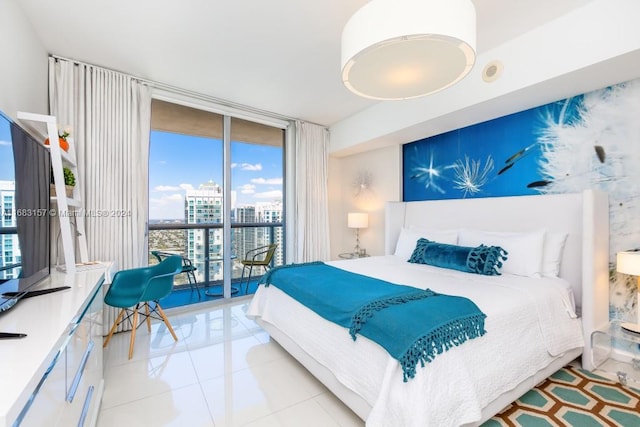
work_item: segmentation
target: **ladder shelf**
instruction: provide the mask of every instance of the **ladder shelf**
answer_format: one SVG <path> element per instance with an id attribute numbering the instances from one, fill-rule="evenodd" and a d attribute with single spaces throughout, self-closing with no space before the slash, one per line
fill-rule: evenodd
<path id="1" fill-rule="evenodd" d="M 88 253 L 84 220 L 84 215 L 75 152 L 75 147 L 72 139 L 68 137 L 69 148 L 67 153 L 61 149 L 58 143 L 59 137 L 58 128 L 55 116 L 21 112 L 17 112 L 17 118 L 22 120 L 46 124 L 47 130 L 46 134 L 50 142 L 48 146 L 50 153 L 53 182 L 55 186 L 56 196 L 50 198 L 52 205 L 57 208 L 55 212 L 60 224 L 60 236 L 62 240 L 65 264 L 63 269 L 68 273 L 76 273 L 76 242 L 79 255 L 79 260 L 82 265 L 88 262 Z M 73 173 L 76 179 L 72 197 L 66 197 L 63 167 L 69 168 Z M 72 232 L 72 217 L 75 223 L 75 232 Z"/>

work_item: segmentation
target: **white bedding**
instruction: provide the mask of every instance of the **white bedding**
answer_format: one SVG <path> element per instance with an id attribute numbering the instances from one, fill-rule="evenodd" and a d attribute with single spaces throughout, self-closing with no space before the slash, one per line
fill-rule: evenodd
<path id="1" fill-rule="evenodd" d="M 401 366 L 381 346 L 361 336 L 353 342 L 346 329 L 323 319 L 273 286 L 258 288 L 247 313 L 274 325 L 320 363 L 328 368 L 342 384 L 362 397 L 373 408 L 366 421 L 369 426 L 456 426 L 481 420 L 481 410 L 497 397 L 545 367 L 559 355 L 584 345 L 579 318 L 575 316 L 568 284 L 564 280 L 556 278 L 530 278 L 511 275 L 483 276 L 408 263 L 394 255 L 328 263 L 337 267 L 396 283 L 431 289 L 444 294 L 464 296 L 474 301 L 487 316 L 485 323 L 486 334 L 448 351 L 417 371 L 416 377 L 404 384 Z"/>

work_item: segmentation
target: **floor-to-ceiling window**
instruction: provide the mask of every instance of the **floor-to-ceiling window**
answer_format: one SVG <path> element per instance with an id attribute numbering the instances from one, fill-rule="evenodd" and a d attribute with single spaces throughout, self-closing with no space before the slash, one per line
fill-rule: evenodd
<path id="1" fill-rule="evenodd" d="M 270 266 L 282 264 L 284 259 L 283 195 L 284 169 L 284 132 L 281 128 L 158 100 L 152 102 L 152 118 L 149 166 L 149 239 L 150 263 L 158 262 L 154 252 L 181 254 L 195 269 L 194 274 L 181 274 L 176 277 L 176 285 L 168 306 L 181 305 L 225 297 L 232 297 L 255 292 L 257 279 L 266 270 L 260 266 L 253 268 L 251 280 L 247 280 L 248 267 L 243 271 L 243 261 L 249 251 L 273 244 L 276 248 Z"/>

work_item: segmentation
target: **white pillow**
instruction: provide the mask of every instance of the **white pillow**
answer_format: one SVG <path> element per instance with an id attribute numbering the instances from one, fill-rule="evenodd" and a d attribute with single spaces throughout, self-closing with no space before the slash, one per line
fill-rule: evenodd
<path id="1" fill-rule="evenodd" d="M 544 240 L 542 266 L 542 277 L 558 277 L 565 243 L 569 233 L 555 232 L 546 232 Z"/>
<path id="2" fill-rule="evenodd" d="M 497 232 L 474 230 L 461 230 L 459 234 L 459 239 L 458 244 L 461 246 L 476 247 L 482 244 L 489 246 L 499 246 L 503 249 L 508 252 L 507 258 L 500 272 L 523 276 L 538 278 L 542 277 L 541 268 L 542 264 L 544 240 L 545 233 L 544 230 L 529 232 L 518 233 L 514 232 Z"/>
<path id="3" fill-rule="evenodd" d="M 410 258 L 416 246 L 418 239 L 423 238 L 441 243 L 452 244 L 456 245 L 458 237 L 458 230 L 424 230 L 412 227 L 408 228 L 403 227 L 398 238 L 394 255 L 399 257 L 406 261 Z"/>

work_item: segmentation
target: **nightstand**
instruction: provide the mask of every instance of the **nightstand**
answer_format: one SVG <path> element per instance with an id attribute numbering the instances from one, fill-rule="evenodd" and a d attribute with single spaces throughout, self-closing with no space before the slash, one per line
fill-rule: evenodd
<path id="1" fill-rule="evenodd" d="M 591 334 L 591 341 L 593 361 L 596 373 L 600 372 L 617 378 L 620 383 L 624 384 L 628 384 L 636 387 L 640 386 L 640 334 L 631 333 L 621 329 L 619 320 L 612 320 L 606 329 L 595 331 Z"/>
<path id="2" fill-rule="evenodd" d="M 370 256 L 370 255 L 366 253 L 362 254 L 351 252 L 349 253 L 341 253 L 339 254 L 339 258 L 344 259 L 350 259 L 365 258 Z"/>

